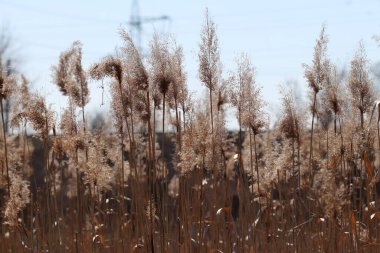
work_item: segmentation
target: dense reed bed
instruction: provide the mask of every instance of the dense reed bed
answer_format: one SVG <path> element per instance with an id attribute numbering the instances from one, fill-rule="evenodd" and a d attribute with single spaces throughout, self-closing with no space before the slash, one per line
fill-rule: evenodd
<path id="1" fill-rule="evenodd" d="M 303 65 L 310 92 L 309 102 L 300 103 L 292 89 L 281 89 L 282 100 L 277 103 L 281 115 L 270 124 L 261 87 L 255 82 L 256 72 L 248 56 L 242 52 L 229 73 L 223 75 L 216 25 L 206 12 L 199 43 L 199 78 L 206 89 L 205 97 L 196 99 L 188 89 L 183 49 L 171 36 L 157 34 L 151 39 L 149 55 L 144 59 L 125 30 L 120 30 L 121 44 L 114 56 L 107 56 L 84 70 L 82 63 L 82 44 L 78 41 L 61 53 L 56 65 L 52 67 L 52 81 L 67 99 L 67 106 L 59 118 L 41 95 L 30 90 L 27 78 L 11 72 L 1 59 L 0 70 L 1 138 L 0 161 L 1 176 L 0 181 L 0 252 L 377 252 L 380 247 L 380 175 L 380 102 L 370 72 L 364 46 L 360 44 L 351 61 L 348 73 L 341 72 L 328 57 L 328 37 L 324 26 L 318 38 L 310 62 Z M 102 124 L 91 122 L 86 107 L 90 99 L 89 86 L 101 83 L 111 92 L 110 113 Z M 225 128 L 226 117 L 236 117 L 240 129 L 233 133 Z M 5 115 L 5 102 L 11 103 L 8 121 Z"/>

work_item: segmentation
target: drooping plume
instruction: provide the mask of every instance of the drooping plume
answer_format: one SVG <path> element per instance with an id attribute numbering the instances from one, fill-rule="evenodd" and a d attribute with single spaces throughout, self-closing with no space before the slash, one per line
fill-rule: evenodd
<path id="1" fill-rule="evenodd" d="M 75 41 L 70 49 L 61 53 L 58 65 L 53 67 L 53 80 L 55 84 L 57 84 L 63 94 L 68 96 L 74 101 L 77 106 L 82 107 L 88 103 L 89 99 L 89 93 L 87 81 L 87 76 L 85 72 L 82 67 L 82 46 L 79 41 Z"/>

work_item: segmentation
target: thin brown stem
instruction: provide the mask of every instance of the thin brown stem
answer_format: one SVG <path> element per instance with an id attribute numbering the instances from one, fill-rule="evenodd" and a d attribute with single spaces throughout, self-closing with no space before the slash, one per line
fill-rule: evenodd
<path id="1" fill-rule="evenodd" d="M 250 162 L 251 172 L 252 178 L 254 174 L 253 163 L 253 158 L 252 143 L 252 133 L 250 128 L 249 131 L 249 137 L 250 153 Z M 254 184 L 251 185 L 251 191 L 253 195 L 253 192 Z"/>
<path id="2" fill-rule="evenodd" d="M 311 133 L 310 140 L 310 146 L 309 151 L 310 149 L 309 158 L 309 162 L 310 184 L 312 180 L 312 170 L 313 148 L 313 142 L 314 124 L 315 115 L 316 105 L 316 98 L 317 94 L 318 93 L 314 92 L 313 100 L 312 115 Z"/>
<path id="3" fill-rule="evenodd" d="M 255 167 L 257 175 L 257 183 L 258 193 L 260 197 L 260 179 L 259 174 L 258 157 L 257 151 L 256 138 L 256 133 L 253 133 L 254 146 L 255 160 Z"/>
<path id="4" fill-rule="evenodd" d="M 4 119 L 3 101 L 3 99 L 0 94 L 0 97 L 1 114 L 2 122 L 3 135 L 4 143 L 4 148 L 5 162 L 6 172 L 8 191 L 8 197 L 10 197 L 10 183 L 9 170 L 8 157 L 7 142 L 6 129 L 6 125 Z"/>

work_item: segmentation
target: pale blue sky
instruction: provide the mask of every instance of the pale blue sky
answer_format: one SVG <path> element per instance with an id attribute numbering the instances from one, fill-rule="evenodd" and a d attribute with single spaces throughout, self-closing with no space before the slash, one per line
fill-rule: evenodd
<path id="1" fill-rule="evenodd" d="M 358 46 L 360 39 L 364 42 L 368 57 L 373 64 L 380 61 L 380 49 L 372 38 L 375 34 L 380 35 L 380 0 L 288 0 L 246 1 L 238 0 L 232 1 L 210 0 L 195 1 L 165 0 L 144 0 L 139 2 L 141 17 L 169 16 L 172 20 L 144 25 L 143 45 L 146 49 L 154 30 L 173 33 L 180 44 L 184 47 L 189 88 L 201 95 L 204 89 L 197 77 L 197 57 L 200 32 L 204 17 L 205 8 L 208 7 L 210 15 L 217 25 L 217 32 L 219 37 L 224 76 L 235 68 L 234 58 L 243 51 L 248 54 L 257 70 L 257 82 L 263 87 L 264 97 L 269 103 L 268 110 L 272 112 L 279 107 L 279 100 L 278 86 L 290 80 L 296 80 L 302 88 L 307 86 L 303 76 L 302 63 L 311 63 L 314 45 L 323 23 L 327 24 L 327 31 L 330 40 L 328 50 L 331 59 L 341 67 L 346 67 Z M 17 56 L 22 60 L 21 69 L 33 82 L 35 89 L 48 96 L 48 100 L 58 112 L 66 105 L 66 100 L 60 95 L 56 86 L 51 83 L 51 66 L 57 63 L 60 52 L 67 49 L 75 39 L 83 42 L 83 62 L 85 67 L 107 55 L 114 53 L 115 47 L 121 44 L 118 34 L 118 27 L 123 26 L 129 31 L 127 23 L 130 19 L 132 1 L 75 1 L 71 0 L 61 1 L 36 0 L 32 1 L 10 0 L 0 0 L 0 23 L 8 27 L 16 44 Z M 88 110 L 108 111 L 106 107 L 100 107 L 101 92 L 94 82 L 90 82 L 92 100 Z"/>

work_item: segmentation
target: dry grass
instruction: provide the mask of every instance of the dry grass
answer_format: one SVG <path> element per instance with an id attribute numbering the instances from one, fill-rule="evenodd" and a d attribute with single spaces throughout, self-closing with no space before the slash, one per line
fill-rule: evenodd
<path id="1" fill-rule="evenodd" d="M 187 90 L 182 48 L 173 41 L 157 34 L 152 41 L 149 61 L 144 61 L 128 34 L 121 30 L 123 45 L 118 56 L 107 57 L 92 65 L 87 72 L 81 67 L 82 46 L 78 41 L 62 53 L 57 66 L 53 67 L 53 81 L 68 99 L 67 107 L 59 120 L 42 97 L 28 89 L 29 83 L 27 78 L 9 75 L 1 63 L 0 82 L 0 102 L 13 101 L 11 115 L 12 134 L 6 134 L 2 107 L 2 132 L 0 140 L 0 209 L 0 252 L 377 252 L 380 245 L 379 153 L 380 147 L 379 120 L 371 120 L 375 112 L 380 113 L 362 44 L 353 58 L 348 77 L 340 75 L 327 56 L 327 39 L 324 27 L 316 44 L 312 66 L 305 65 L 305 76 L 311 89 L 311 111 L 304 110 L 294 97 L 292 91 L 283 90 L 281 117 L 269 129 L 260 87 L 255 83 L 254 68 L 245 54 L 237 60 L 237 67 L 228 80 L 222 80 L 216 27 L 207 12 L 201 35 L 199 58 L 199 77 L 208 89 L 206 98 L 194 101 Z M 88 78 L 110 83 L 112 122 L 93 131 L 89 127 L 85 107 L 89 100 Z M 236 108 L 240 131 L 236 133 L 228 132 L 225 125 L 228 104 Z M 161 123 L 163 131 L 158 133 L 156 125 Z"/>

